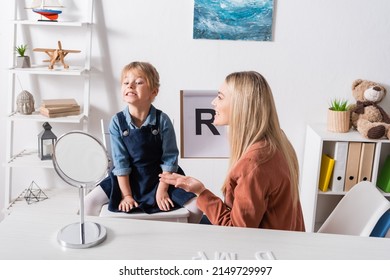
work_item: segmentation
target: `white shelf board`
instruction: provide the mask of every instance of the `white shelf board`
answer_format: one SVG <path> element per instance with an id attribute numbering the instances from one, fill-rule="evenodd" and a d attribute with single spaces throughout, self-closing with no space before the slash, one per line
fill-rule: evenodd
<path id="1" fill-rule="evenodd" d="M 87 117 L 83 114 L 73 116 L 59 117 L 54 117 L 50 118 L 42 115 L 38 112 L 40 111 L 38 110 L 29 115 L 25 115 L 18 113 L 14 112 L 12 113 L 8 116 L 10 120 L 24 120 L 38 122 L 44 122 L 49 121 L 53 123 L 80 123 Z"/>
<path id="2" fill-rule="evenodd" d="M 325 192 L 318 190 L 318 195 L 333 195 L 337 196 L 338 195 L 343 196 L 347 193 L 346 191 L 340 192 L 335 192 L 331 190 L 329 190 Z M 382 194 L 382 195 L 386 197 L 390 197 L 390 193 L 387 193 L 382 190 L 378 188 L 378 189 Z"/>
<path id="3" fill-rule="evenodd" d="M 20 73 L 46 75 L 62 75 L 79 76 L 86 72 L 88 72 L 88 70 L 81 66 L 70 66 L 68 69 L 64 69 L 62 65 L 54 65 L 54 69 L 50 69 L 49 70 L 48 65 L 33 65 L 29 68 L 12 68 L 9 70 L 13 73 Z"/>
<path id="4" fill-rule="evenodd" d="M 30 20 L 14 20 L 12 21 L 14 24 L 27 25 L 31 25 L 50 26 L 60 26 L 79 27 L 84 26 L 89 24 L 91 23 L 85 22 L 80 22 L 66 21 L 62 21 L 52 22 L 48 21 Z"/>
<path id="5" fill-rule="evenodd" d="M 53 160 L 42 160 L 38 157 L 38 153 L 37 150 L 30 150 L 26 149 L 15 155 L 10 159 L 8 160 L 7 161 L 6 165 L 10 167 L 31 167 L 50 168 L 54 168 L 52 161 Z"/>
<path id="6" fill-rule="evenodd" d="M 322 123 L 320 124 L 310 124 L 310 126 L 323 140 L 324 141 L 344 141 L 347 139 L 351 142 L 377 142 L 379 141 L 383 143 L 390 143 L 390 140 L 384 139 L 371 139 L 365 138 L 357 131 L 353 129 L 352 129 L 348 132 L 344 133 L 340 133 L 332 132 L 328 131 L 327 128 L 326 124 Z"/>

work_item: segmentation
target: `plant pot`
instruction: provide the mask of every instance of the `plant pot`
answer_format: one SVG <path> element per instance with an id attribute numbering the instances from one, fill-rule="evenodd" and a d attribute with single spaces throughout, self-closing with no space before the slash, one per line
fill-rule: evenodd
<path id="1" fill-rule="evenodd" d="M 351 112 L 349 111 L 336 111 L 328 109 L 327 124 L 327 130 L 332 132 L 343 133 L 347 132 L 350 130 L 351 126 L 351 118 L 350 120 Z"/>
<path id="2" fill-rule="evenodd" d="M 29 56 L 17 56 L 16 59 L 16 68 L 29 68 L 31 67 L 30 58 Z"/>

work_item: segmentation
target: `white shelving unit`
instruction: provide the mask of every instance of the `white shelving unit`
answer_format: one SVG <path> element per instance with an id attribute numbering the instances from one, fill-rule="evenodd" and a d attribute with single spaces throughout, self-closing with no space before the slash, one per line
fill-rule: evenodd
<path id="1" fill-rule="evenodd" d="M 26 122 L 43 124 L 44 122 L 70 124 L 77 124 L 81 125 L 84 131 L 88 131 L 88 120 L 90 105 L 90 79 L 91 61 L 92 33 L 94 0 L 87 0 L 86 4 L 87 14 L 83 16 L 83 21 L 61 21 L 61 14 L 57 22 L 38 21 L 37 19 L 23 18 L 19 18 L 25 8 L 25 1 L 21 0 L 11 0 L 14 1 L 13 19 L 11 23 L 12 27 L 12 41 L 10 47 L 10 54 L 14 59 L 10 61 L 7 106 L 6 158 L 5 189 L 5 208 L 9 205 L 13 196 L 12 191 L 13 168 L 24 168 L 28 167 L 49 168 L 53 168 L 52 160 L 40 160 L 36 150 L 32 150 L 28 148 L 20 150 L 16 150 L 14 141 L 15 131 L 22 121 L 26 126 Z M 82 80 L 83 88 L 80 89 L 80 93 L 73 93 L 82 95 L 82 109 L 81 114 L 74 116 L 52 118 L 48 118 L 39 114 L 39 108 L 40 104 L 35 104 L 35 112 L 31 115 L 23 115 L 16 112 L 16 98 L 19 92 L 17 89 L 18 76 L 24 75 L 33 76 L 36 80 L 42 77 L 72 77 Z M 33 27 L 38 27 L 40 32 L 47 33 L 48 37 L 60 34 L 62 30 L 71 28 L 81 36 L 85 36 L 85 40 L 77 41 L 83 49 L 82 66 L 70 66 L 68 70 L 56 65 L 53 70 L 48 68 L 48 64 L 34 65 L 30 68 L 15 68 L 16 62 L 14 51 L 16 45 L 20 44 L 20 41 L 29 45 L 30 51 L 37 46 L 32 46 L 28 39 L 32 37 L 34 31 Z M 50 99 L 50 92 L 45 92 L 45 88 L 41 87 L 41 96 L 45 96 L 46 99 Z M 26 146 L 37 146 L 37 144 L 26 143 Z M 66 95 L 62 98 L 72 98 L 73 96 Z"/>
<path id="2" fill-rule="evenodd" d="M 386 158 L 390 153 L 390 141 L 386 139 L 376 140 L 372 140 L 364 138 L 356 131 L 351 131 L 347 133 L 334 133 L 327 131 L 326 124 L 315 124 L 307 126 L 306 133 L 305 147 L 302 172 L 301 177 L 301 182 L 300 197 L 305 221 L 306 231 L 311 232 L 316 232 L 333 210 L 337 204 L 345 194 L 345 192 L 335 192 L 331 190 L 324 192 L 320 191 L 318 187 L 322 154 L 331 149 L 337 141 L 358 142 L 372 142 L 376 143 L 375 147 L 375 151 L 372 169 L 372 176 L 371 181 L 376 185 L 377 178 Z M 390 200 L 390 193 L 383 193 L 383 195 Z"/>

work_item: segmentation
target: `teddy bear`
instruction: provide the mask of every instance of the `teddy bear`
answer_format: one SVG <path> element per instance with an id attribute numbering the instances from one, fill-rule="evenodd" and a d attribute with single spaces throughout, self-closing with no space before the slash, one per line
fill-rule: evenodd
<path id="1" fill-rule="evenodd" d="M 351 119 L 353 127 L 364 137 L 370 139 L 379 139 L 383 137 L 390 139 L 390 117 L 381 106 L 377 105 L 385 98 L 387 92 L 385 88 L 378 83 L 369 80 L 357 79 L 352 83 L 352 94 L 357 103 L 351 106 Z"/>

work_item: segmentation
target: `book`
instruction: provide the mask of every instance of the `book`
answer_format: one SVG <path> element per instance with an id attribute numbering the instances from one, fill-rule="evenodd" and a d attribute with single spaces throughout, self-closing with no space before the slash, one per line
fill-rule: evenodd
<path id="1" fill-rule="evenodd" d="M 390 192 L 390 154 L 386 159 L 382 168 L 378 176 L 377 181 L 377 186 L 385 192 L 388 193 Z"/>
<path id="2" fill-rule="evenodd" d="M 39 110 L 41 115 L 52 118 L 57 117 L 62 117 L 81 114 L 80 113 L 80 106 L 75 99 L 71 98 L 69 99 L 50 99 L 42 100 L 41 106 Z"/>
<path id="3" fill-rule="evenodd" d="M 345 177 L 346 171 L 346 167 L 349 143 L 345 141 L 340 141 L 335 143 L 334 151 L 332 156 L 335 161 L 334 169 L 331 180 L 330 187 L 332 191 L 336 192 L 340 192 L 344 191 Z"/>
<path id="4" fill-rule="evenodd" d="M 349 191 L 353 186 L 357 184 L 359 166 L 361 150 L 362 143 L 360 142 L 351 142 L 349 143 L 346 169 L 344 191 Z"/>
<path id="5" fill-rule="evenodd" d="M 360 158 L 359 164 L 358 177 L 357 182 L 364 181 L 371 181 L 373 163 L 375 150 L 375 143 L 362 143 Z"/>
<path id="6" fill-rule="evenodd" d="M 72 111 L 80 110 L 80 106 L 78 105 L 71 105 L 73 106 L 57 107 L 51 107 L 47 108 L 43 107 L 40 107 L 40 112 L 43 114 L 47 114 L 60 113 Z"/>
<path id="7" fill-rule="evenodd" d="M 59 117 L 64 117 L 69 116 L 78 115 L 80 114 L 80 110 L 78 109 L 76 110 L 64 112 L 54 113 L 39 112 L 42 113 L 40 114 L 50 118 Z"/>
<path id="8" fill-rule="evenodd" d="M 42 100 L 41 105 L 41 107 L 45 108 L 62 107 L 68 107 L 77 106 L 78 104 L 76 100 L 72 98 L 70 99 L 48 99 Z"/>
<path id="9" fill-rule="evenodd" d="M 325 193 L 328 189 L 330 180 L 333 170 L 335 162 L 335 160 L 326 154 L 322 155 L 320 172 L 319 185 L 319 189 Z"/>

